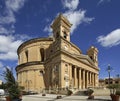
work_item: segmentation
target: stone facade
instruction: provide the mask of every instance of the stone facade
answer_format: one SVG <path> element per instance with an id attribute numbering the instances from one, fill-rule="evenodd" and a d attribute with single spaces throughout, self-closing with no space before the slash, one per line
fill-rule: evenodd
<path id="1" fill-rule="evenodd" d="M 20 45 L 17 52 L 18 52 L 18 61 L 19 63 L 17 67 L 16 66 L 17 76 L 18 82 L 20 86 L 24 86 L 26 91 L 32 90 L 33 91 L 38 91 L 38 92 L 44 89 L 51 89 L 58 88 L 62 89 L 66 88 L 77 89 L 84 89 L 88 87 L 94 87 L 98 86 L 98 74 L 99 70 L 98 65 L 98 49 L 93 46 L 91 46 L 88 50 L 86 55 L 82 54 L 81 50 L 75 45 L 74 44 L 70 42 L 70 29 L 72 25 L 61 13 L 54 21 L 52 25 L 51 26 L 53 30 L 53 37 L 43 38 L 38 38 L 29 40 Z"/>
<path id="2" fill-rule="evenodd" d="M 2 85 L 2 80 L 0 80 L 0 85 Z"/>
<path id="3" fill-rule="evenodd" d="M 120 84 L 120 78 L 119 77 L 117 78 L 109 78 L 111 79 L 107 78 L 103 79 L 99 79 L 99 87 L 104 87 L 102 88 L 109 86 L 109 84 Z"/>

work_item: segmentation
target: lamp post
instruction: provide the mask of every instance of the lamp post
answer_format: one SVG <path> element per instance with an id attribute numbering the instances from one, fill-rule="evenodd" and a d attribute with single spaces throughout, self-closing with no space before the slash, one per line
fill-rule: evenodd
<path id="1" fill-rule="evenodd" d="M 109 78 L 108 83 L 109 87 L 110 85 L 110 76 L 111 68 L 110 63 L 107 68 Z"/>

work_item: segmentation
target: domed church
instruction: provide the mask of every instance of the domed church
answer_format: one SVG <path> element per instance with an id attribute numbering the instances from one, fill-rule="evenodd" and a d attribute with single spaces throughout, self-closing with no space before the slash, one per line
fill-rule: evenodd
<path id="1" fill-rule="evenodd" d="M 70 41 L 70 29 L 72 25 L 68 20 L 68 19 L 61 14 L 59 14 L 55 19 L 52 24 L 51 27 L 53 31 L 53 37 L 43 38 L 37 38 L 29 40 L 25 42 L 20 45 L 17 51 L 18 57 L 18 66 L 16 67 L 17 77 L 17 78 L 19 85 L 24 87 L 26 91 L 35 91 L 39 92 L 43 90 L 44 89 L 57 89 L 55 88 L 63 89 L 67 88 L 72 89 L 84 89 L 90 87 L 97 87 L 98 85 L 98 76 L 99 72 L 98 63 L 98 50 L 96 47 L 92 46 L 87 50 L 87 54 L 82 54 L 82 51 L 74 44 Z"/>

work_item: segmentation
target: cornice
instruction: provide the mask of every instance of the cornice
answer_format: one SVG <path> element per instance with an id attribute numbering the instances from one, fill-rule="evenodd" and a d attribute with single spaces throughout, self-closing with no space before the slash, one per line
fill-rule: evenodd
<path id="1" fill-rule="evenodd" d="M 37 38 L 31 39 L 27 41 L 26 41 L 19 46 L 17 50 L 17 52 L 18 54 L 20 50 L 24 47 L 30 44 L 42 41 L 53 41 L 53 38 L 48 38 L 50 37 L 46 38 Z"/>
<path id="2" fill-rule="evenodd" d="M 33 62 L 29 62 L 21 64 L 16 67 L 16 71 L 19 69 L 21 69 L 27 66 L 38 65 L 44 65 L 45 62 L 37 61 L 31 61 Z"/>
<path id="3" fill-rule="evenodd" d="M 79 57 L 75 57 L 74 55 L 70 53 L 65 51 L 66 50 L 61 49 L 61 52 L 69 56 L 70 57 L 74 58 L 75 60 L 80 61 L 80 62 L 85 64 L 99 71 L 99 68 L 97 67 L 92 63 L 90 62 L 92 61 L 89 61 L 89 60 L 86 55 L 86 57 L 84 56 L 83 58 L 87 60 L 92 64 L 85 63 L 87 62 L 81 61 Z"/>

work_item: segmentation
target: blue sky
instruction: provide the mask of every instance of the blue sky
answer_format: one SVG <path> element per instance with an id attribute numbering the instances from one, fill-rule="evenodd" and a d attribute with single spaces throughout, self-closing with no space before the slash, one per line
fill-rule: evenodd
<path id="1" fill-rule="evenodd" d="M 6 66 L 10 68 L 13 68 L 14 72 L 14 74 L 16 73 L 14 69 L 17 65 L 17 55 L 16 51 L 19 45 L 25 41 L 32 38 L 43 37 L 47 37 L 52 34 L 52 29 L 51 31 L 50 26 L 55 17 L 60 13 L 63 13 L 69 20 L 73 25 L 71 29 L 71 41 L 75 44 L 81 49 L 83 54 L 86 54 L 87 49 L 92 45 L 93 45 L 98 48 L 99 52 L 99 66 L 100 70 L 99 77 L 101 78 L 108 77 L 108 73 L 107 73 L 106 69 L 109 63 L 112 68 L 111 74 L 114 78 L 117 74 L 120 74 L 120 20 L 120 15 L 119 10 L 120 8 L 119 3 L 120 5 L 120 0 L 0 0 L 0 72 L 1 74 L 4 70 L 5 65 Z M 4 80 L 1 76 L 0 79 Z"/>

